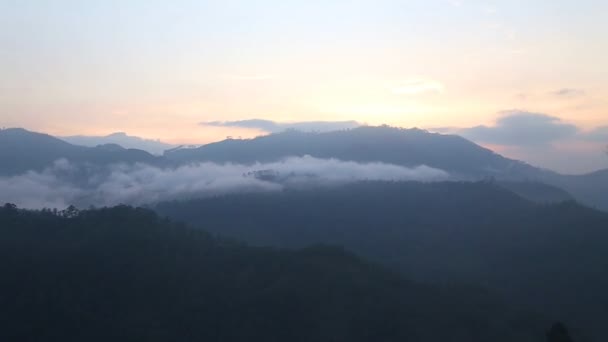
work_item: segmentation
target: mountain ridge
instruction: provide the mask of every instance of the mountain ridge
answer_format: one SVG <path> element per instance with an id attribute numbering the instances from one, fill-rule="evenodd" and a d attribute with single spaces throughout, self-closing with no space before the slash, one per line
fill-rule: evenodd
<path id="1" fill-rule="evenodd" d="M 67 136 L 57 137 L 60 139 L 75 145 L 91 147 L 108 144 L 116 144 L 126 148 L 142 150 L 155 155 L 162 155 L 165 150 L 167 150 L 177 147 L 174 145 L 166 143 L 159 140 L 147 139 L 135 136 L 131 136 L 124 132 L 117 132 L 102 136 L 87 136 L 83 135 Z"/>
<path id="2" fill-rule="evenodd" d="M 563 175 L 553 171 L 533 166 L 527 163 L 505 157 L 459 136 L 434 133 L 415 128 L 407 129 L 384 126 L 364 126 L 347 130 L 317 133 L 291 131 L 254 138 L 241 140 L 231 139 L 205 145 L 192 149 L 181 149 L 165 153 L 165 158 L 178 162 L 197 162 L 206 161 L 223 163 L 227 162 L 252 163 L 259 161 L 276 161 L 289 156 L 308 155 L 319 158 L 334 158 L 347 161 L 368 162 L 381 162 L 406 166 L 425 165 L 447 171 L 456 179 L 473 181 L 485 179 L 496 179 L 500 181 L 542 183 L 563 189 L 585 204 L 608 211 L 608 169 L 581 175 Z"/>
<path id="3" fill-rule="evenodd" d="M 50 166 L 59 159 L 65 159 L 72 162 L 96 164 L 100 165 L 114 163 L 133 163 L 137 162 L 156 163 L 158 159 L 145 151 L 134 149 L 126 149 L 118 145 L 103 145 L 95 147 L 89 147 L 74 145 L 47 134 L 28 131 L 22 128 L 0 129 L 0 160 L 8 161 L 0 167 L 0 175 L 10 176 L 30 171 L 40 171 Z"/>
<path id="4" fill-rule="evenodd" d="M 564 175 L 548 170 L 535 167 L 523 162 L 507 158 L 459 136 L 434 133 L 418 129 L 404 129 L 385 126 L 363 126 L 353 129 L 319 133 L 288 131 L 250 139 L 229 139 L 193 148 L 179 148 L 165 151 L 164 156 L 154 156 L 138 149 L 121 149 L 107 146 L 87 147 L 72 145 L 49 135 L 30 132 L 23 129 L 11 129 L 0 131 L 0 159 L 12 161 L 0 167 L 0 175 L 13 175 L 30 170 L 40 170 L 57 160 L 63 158 L 76 162 L 87 162 L 95 164 L 114 163 L 146 163 L 161 166 L 174 166 L 202 162 L 249 164 L 257 162 L 279 161 L 287 157 L 308 155 L 323 159 L 334 159 L 364 163 L 379 162 L 410 167 L 425 165 L 446 171 L 456 180 L 474 181 L 488 179 L 509 182 L 542 183 L 562 189 L 584 204 L 603 210 L 608 211 L 608 170 L 600 170 L 586 175 Z"/>

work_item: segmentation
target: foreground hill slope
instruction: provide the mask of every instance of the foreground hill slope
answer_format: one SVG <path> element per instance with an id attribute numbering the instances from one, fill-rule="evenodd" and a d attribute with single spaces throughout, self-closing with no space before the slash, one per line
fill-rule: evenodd
<path id="1" fill-rule="evenodd" d="M 0 212 L 0 299 L 2 303 L 0 339 L 8 341 L 313 341 L 434 341 L 483 341 L 542 342 L 546 322 L 532 316 L 515 313 L 484 292 L 453 288 L 435 288 L 410 282 L 335 248 L 319 247 L 290 251 L 256 248 L 214 238 L 205 233 L 163 220 L 147 210 L 124 207 L 79 212 L 72 210 L 59 213 L 21 211 L 7 204 Z"/>
<path id="2" fill-rule="evenodd" d="M 338 244 L 420 280 L 442 283 L 456 281 L 482 285 L 503 295 L 513 302 L 559 317 L 565 317 L 599 334 L 603 329 L 608 312 L 608 271 L 605 264 L 608 256 L 608 215 L 571 202 L 549 205 L 534 204 L 493 183 L 387 183 L 369 182 L 346 186 L 282 192 L 277 194 L 244 194 L 192 201 L 160 204 L 157 209 L 161 214 L 193 223 L 207 224 L 211 232 L 240 238 L 254 244 L 287 247 L 300 247 L 317 243 Z"/>

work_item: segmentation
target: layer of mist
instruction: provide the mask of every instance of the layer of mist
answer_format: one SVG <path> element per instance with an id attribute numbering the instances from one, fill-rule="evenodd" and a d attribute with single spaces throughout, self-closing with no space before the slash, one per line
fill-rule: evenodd
<path id="1" fill-rule="evenodd" d="M 87 164 L 76 164 L 63 159 L 57 161 L 50 167 L 41 172 L 30 171 L 20 175 L 0 178 L 0 203 L 11 202 L 23 208 L 39 209 L 44 208 L 64 208 L 71 204 L 81 207 L 92 205 L 99 206 L 109 206 L 119 204 L 142 205 L 162 201 L 214 196 L 238 192 L 261 192 L 280 191 L 286 188 L 315 185 L 324 186 L 361 181 L 418 181 L 429 182 L 446 180 L 449 176 L 447 172 L 422 165 L 414 168 L 410 168 L 386 163 L 361 163 L 331 159 L 320 159 L 306 156 L 287 158 L 279 162 L 267 163 L 257 163 L 252 165 L 204 163 L 187 165 L 174 168 L 162 168 L 145 164 L 126 165 L 118 164 L 105 167 L 97 167 Z"/>

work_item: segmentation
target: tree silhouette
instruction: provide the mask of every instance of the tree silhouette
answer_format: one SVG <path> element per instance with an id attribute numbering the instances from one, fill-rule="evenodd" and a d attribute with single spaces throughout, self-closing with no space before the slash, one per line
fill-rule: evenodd
<path id="1" fill-rule="evenodd" d="M 61 211 L 60 215 L 66 218 L 73 218 L 78 216 L 79 214 L 79 210 L 73 205 L 71 205 L 65 209 Z"/>
<path id="2" fill-rule="evenodd" d="M 546 341 L 549 342 L 573 342 L 573 341 L 570 336 L 567 329 L 563 323 L 559 322 L 556 322 L 547 333 L 547 337 Z"/>
<path id="3" fill-rule="evenodd" d="M 15 211 L 17 210 L 17 206 L 15 204 L 11 203 L 5 203 L 3 207 L 7 212 L 10 211 Z"/>

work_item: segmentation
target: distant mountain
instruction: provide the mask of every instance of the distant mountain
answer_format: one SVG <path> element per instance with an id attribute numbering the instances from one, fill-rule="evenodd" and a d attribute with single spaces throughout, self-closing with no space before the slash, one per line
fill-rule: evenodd
<path id="1" fill-rule="evenodd" d="M 64 141 L 46 134 L 32 132 L 19 128 L 0 130 L 0 160 L 4 161 L 0 165 L 0 175 L 14 175 L 30 170 L 41 170 L 51 165 L 55 161 L 63 158 L 73 162 L 84 162 L 99 165 L 105 165 L 113 163 L 131 163 L 138 162 L 153 163 L 158 159 L 145 151 L 133 149 L 125 149 L 117 145 L 106 145 L 94 147 L 88 147 L 73 145 Z"/>
<path id="2" fill-rule="evenodd" d="M 166 158 L 179 162 L 205 161 L 245 163 L 276 161 L 289 156 L 298 156 L 309 155 L 319 158 L 334 158 L 342 160 L 362 162 L 381 162 L 409 166 L 425 165 L 447 171 L 456 179 L 471 180 L 494 179 L 511 182 L 522 182 L 526 184 L 543 183 L 564 189 L 578 200 L 588 205 L 604 210 L 608 210 L 608 170 L 588 175 L 568 176 L 532 166 L 523 162 L 504 157 L 459 136 L 438 134 L 418 129 L 402 129 L 385 126 L 377 127 L 366 126 L 348 130 L 320 133 L 310 133 L 291 131 L 245 140 L 237 140 L 231 139 L 191 149 L 179 149 L 165 153 Z"/>
<path id="3" fill-rule="evenodd" d="M 606 267 L 608 256 L 608 214 L 584 207 L 572 201 L 555 204 L 535 204 L 505 189 L 503 184 L 488 181 L 476 183 L 426 183 L 367 182 L 332 188 L 317 188 L 260 194 L 239 194 L 220 197 L 160 204 L 155 208 L 161 215 L 202 225 L 213 233 L 234 237 L 256 245 L 297 248 L 318 243 L 341 245 L 363 256 L 402 272 L 414 280 L 444 284 L 458 282 L 481 285 L 504 296 L 511 303 L 522 305 L 556 318 L 563 318 L 595 336 L 595 341 L 602 341 L 608 310 L 608 273 Z"/>
<path id="4" fill-rule="evenodd" d="M 524 198 L 536 203 L 546 204 L 563 202 L 575 200 L 573 196 L 564 190 L 555 186 L 549 185 L 544 183 L 527 181 L 501 181 L 496 184 Z"/>
<path id="5" fill-rule="evenodd" d="M 508 159 L 458 136 L 433 133 L 418 129 L 401 129 L 384 126 L 380 127 L 367 126 L 348 130 L 319 133 L 288 131 L 248 140 L 237 140 L 231 139 L 216 143 L 209 144 L 193 149 L 180 149 L 164 154 L 169 159 L 180 161 L 202 161 L 248 163 L 277 161 L 286 157 L 309 155 L 318 158 L 333 158 L 361 162 L 370 162 L 379 161 L 398 165 L 413 166 L 425 165 L 445 170 L 462 177 L 489 177 L 493 176 L 522 178 L 536 175 L 538 170 L 522 162 Z"/>
<path id="6" fill-rule="evenodd" d="M 105 136 L 85 136 L 79 135 L 75 136 L 59 137 L 61 139 L 72 144 L 91 147 L 95 147 L 99 145 L 112 144 L 116 144 L 126 148 L 143 150 L 156 155 L 162 155 L 164 151 L 177 147 L 170 144 L 164 143 L 159 140 L 144 139 L 136 136 L 130 136 L 123 132 L 118 132 Z"/>
<path id="7" fill-rule="evenodd" d="M 215 341 L 220 342 L 267 341 L 313 342 L 336 341 L 362 342 L 391 341 L 440 342 L 449 341 L 486 342 L 542 342 L 548 323 L 544 318 L 515 310 L 487 291 L 461 286 L 431 286 L 409 281 L 401 276 L 364 261 L 340 248 L 318 246 L 296 251 L 249 247 L 241 243 L 215 238 L 205 232 L 161 219 L 149 211 L 125 206 L 80 212 L 71 209 L 55 214 L 49 211 L 27 212 L 8 205 L 0 208 L 0 299 L 2 303 L 0 340 L 5 341 L 121 342 L 134 341 Z"/>
<path id="8" fill-rule="evenodd" d="M 608 169 L 606 169 L 583 175 L 571 175 L 545 174 L 542 180 L 547 183 L 562 188 L 572 194 L 578 200 L 588 205 L 601 210 L 608 211 Z"/>
<path id="9" fill-rule="evenodd" d="M 249 164 L 256 162 L 268 162 L 281 160 L 287 157 L 308 155 L 319 158 L 333 158 L 347 161 L 368 162 L 381 162 L 412 167 L 425 165 L 447 171 L 455 180 L 483 180 L 492 179 L 509 182 L 524 182 L 517 187 L 518 193 L 543 197 L 549 193 L 540 194 L 541 189 L 533 184 L 544 183 L 564 190 L 582 203 L 608 212 L 608 169 L 587 175 L 569 176 L 538 168 L 516 160 L 508 159 L 458 136 L 437 134 L 417 129 L 401 129 L 384 126 L 379 127 L 361 127 L 349 130 L 320 133 L 289 131 L 247 140 L 231 139 L 194 148 L 176 148 L 165 151 L 164 157 L 156 157 L 142 150 L 121 148 L 119 144 L 108 144 L 92 147 L 74 145 L 48 135 L 30 132 L 22 129 L 8 129 L 0 131 L 0 159 L 8 161 L 0 166 L 0 175 L 11 175 L 31 170 L 40 170 L 51 165 L 53 161 L 62 158 L 75 162 L 85 162 L 100 165 L 122 162 L 127 163 L 140 162 L 165 166 L 204 161 L 223 163 L 227 162 Z M 527 191 L 521 186 L 532 186 Z M 563 194 L 552 198 L 564 198 Z"/>

